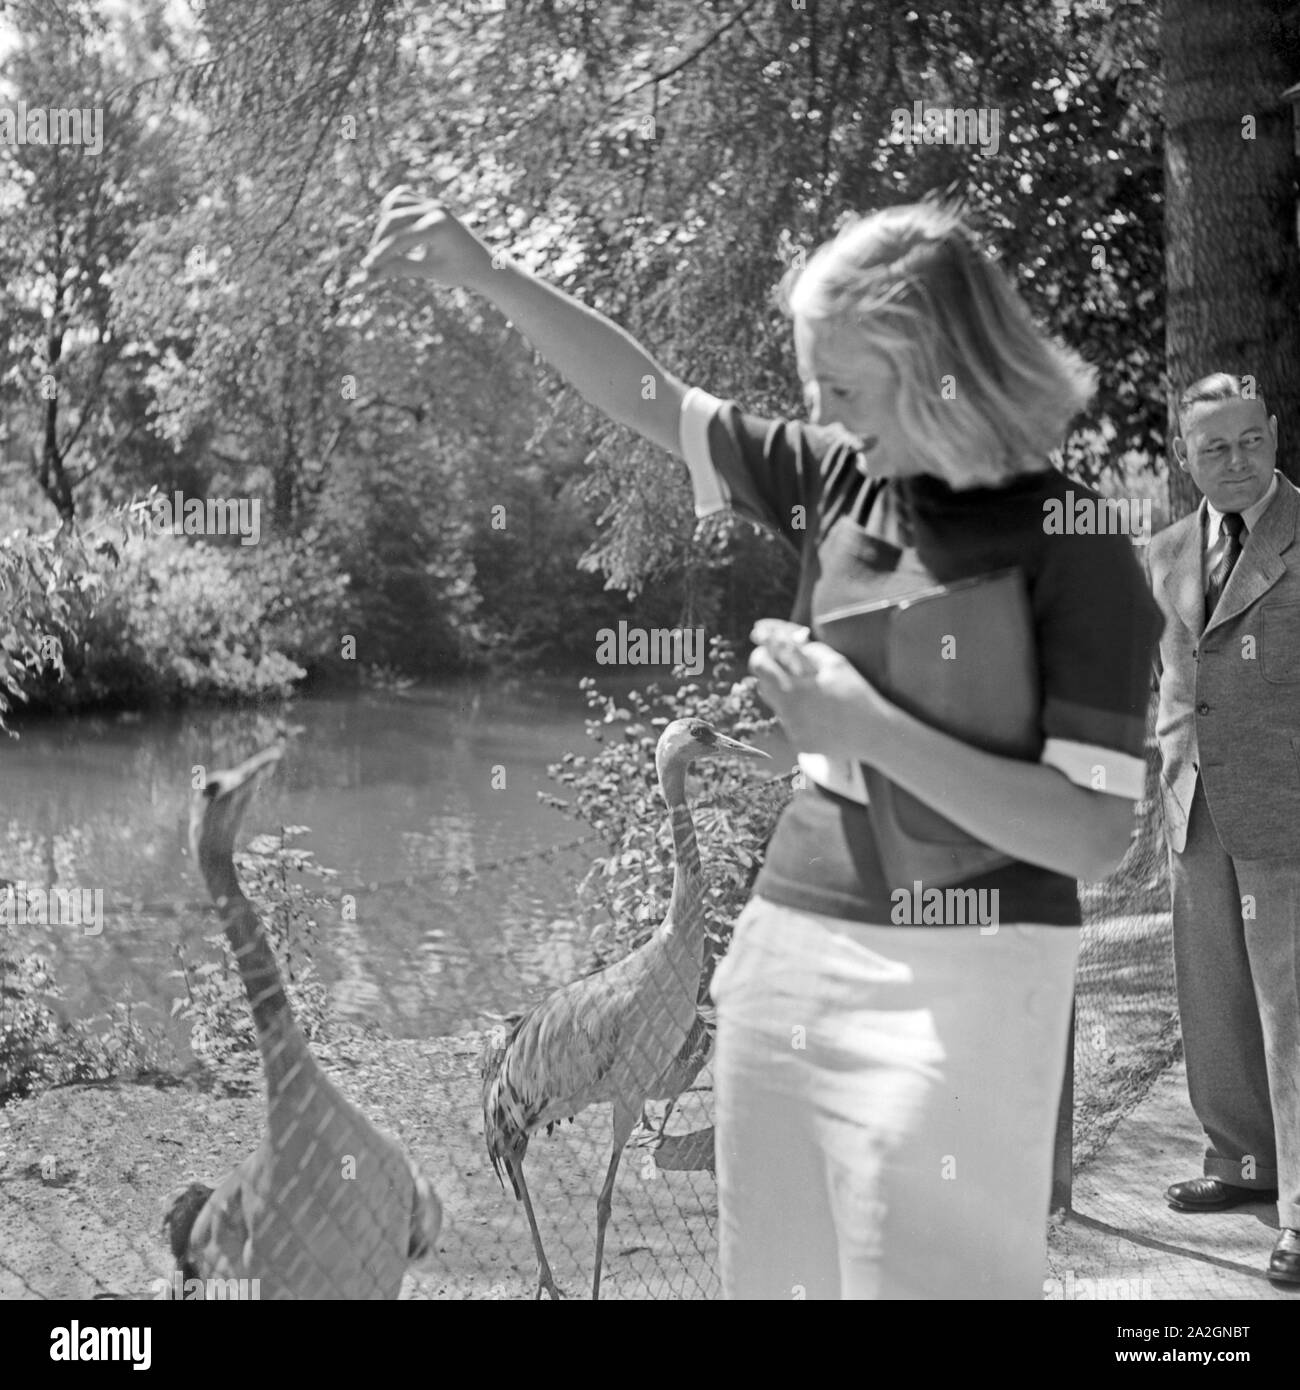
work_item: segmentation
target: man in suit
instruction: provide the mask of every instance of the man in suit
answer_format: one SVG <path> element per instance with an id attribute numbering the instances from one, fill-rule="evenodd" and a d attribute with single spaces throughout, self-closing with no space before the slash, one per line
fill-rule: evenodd
<path id="1" fill-rule="evenodd" d="M 1160 696 L 1157 732 L 1162 764 L 1161 791 L 1170 856 L 1176 979 L 1191 1104 L 1208 1138 L 1202 1177 L 1174 1183 L 1165 1194 L 1174 1208 L 1191 1212 L 1221 1210 L 1254 1200 L 1277 1199 L 1280 1233 L 1267 1268 L 1270 1278 L 1300 1284 L 1300 492 L 1276 469 L 1277 425 L 1260 396 L 1245 392 L 1241 378 L 1219 373 L 1195 382 L 1181 397 L 1174 455 L 1204 496 L 1196 510 L 1154 537 L 1147 554 L 1153 593 L 1166 619 L 1159 649 Z"/>

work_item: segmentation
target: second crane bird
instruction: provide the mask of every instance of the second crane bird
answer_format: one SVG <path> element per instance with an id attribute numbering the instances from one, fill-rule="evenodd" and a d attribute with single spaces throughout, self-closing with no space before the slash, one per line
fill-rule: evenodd
<path id="1" fill-rule="evenodd" d="M 538 1263 L 537 1296 L 560 1297 L 545 1254 L 522 1170 L 530 1138 L 539 1130 L 600 1102 L 613 1105 L 613 1152 L 598 1202 L 593 1299 L 599 1298 L 605 1237 L 620 1158 L 647 1101 L 675 1100 L 698 1073 L 707 1050 L 700 1045 L 698 1001 L 705 964 L 706 938 L 701 867 L 695 829 L 685 794 L 686 773 L 694 758 L 721 755 L 768 758 L 762 750 L 723 735 L 702 719 L 679 719 L 663 730 L 655 754 L 660 787 L 671 817 L 675 867 L 671 899 L 665 919 L 646 943 L 615 964 L 563 987 L 516 1020 L 504 1042 L 489 1040 L 483 1059 L 485 1139 L 498 1178 L 504 1163 L 516 1197 L 524 1202 Z"/>

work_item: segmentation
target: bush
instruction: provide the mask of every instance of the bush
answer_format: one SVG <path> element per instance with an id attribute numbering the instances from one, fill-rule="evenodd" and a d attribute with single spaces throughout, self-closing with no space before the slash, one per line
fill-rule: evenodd
<path id="1" fill-rule="evenodd" d="M 15 701 L 43 703 L 43 697 L 57 688 L 66 676 L 65 654 L 82 623 L 104 590 L 107 553 L 114 551 L 111 541 L 101 542 L 101 553 L 92 552 L 86 540 L 71 529 L 63 528 L 46 536 L 15 534 L 0 540 L 0 605 L 3 609 L 3 624 L 0 628 L 0 730 L 8 730 L 5 716 L 12 711 Z"/>
<path id="2" fill-rule="evenodd" d="M 760 704 L 753 679 L 737 680 L 731 652 L 720 642 L 714 642 L 708 679 L 663 692 L 656 684 L 622 702 L 600 694 L 593 679 L 580 682 L 594 715 L 587 721 L 587 734 L 600 748 L 595 755 L 569 754 L 548 769 L 552 778 L 573 790 L 570 800 L 543 794 L 544 800 L 593 828 L 610 849 L 595 862 L 577 889 L 583 911 L 595 910 L 606 921 L 593 943 L 598 962 L 617 958 L 646 941 L 667 914 L 675 863 L 670 827 L 655 772 L 655 748 L 663 728 L 674 719 L 697 716 L 732 736 L 749 740 L 776 725 Z M 700 759 L 694 766 L 700 786 L 690 799 L 706 882 L 704 908 L 712 962 L 725 953 L 735 918 L 746 901 L 776 819 L 789 798 L 791 778 L 782 768 L 761 769 L 736 758 Z"/>
<path id="3" fill-rule="evenodd" d="M 110 515 L 86 534 L 68 527 L 53 536 L 13 535 L 0 544 L 0 583 L 7 612 L 0 638 L 0 729 L 14 699 L 44 709 L 73 709 L 91 705 L 172 702 L 187 698 L 239 698 L 284 697 L 310 672 L 336 662 L 347 621 L 347 578 L 332 571 L 311 535 L 288 541 L 269 540 L 252 547 L 219 545 L 151 532 L 144 503 Z"/>
<path id="4" fill-rule="evenodd" d="M 307 673 L 308 665 L 322 665 L 337 653 L 345 616 L 347 579 L 329 571 L 308 536 L 294 541 L 267 540 L 254 547 L 207 544 L 180 537 L 153 534 L 143 525 L 130 536 L 100 604 L 86 622 L 73 675 L 81 701 L 126 695 L 138 700 L 284 697 Z"/>
<path id="5" fill-rule="evenodd" d="M 170 1051 L 162 1024 L 141 1023 L 128 988 L 106 1015 L 83 1020 L 66 1018 L 60 1008 L 61 994 L 46 954 L 34 950 L 21 955 L 7 950 L 0 935 L 0 1104 L 56 1085 L 97 1081 L 158 1070 Z"/>

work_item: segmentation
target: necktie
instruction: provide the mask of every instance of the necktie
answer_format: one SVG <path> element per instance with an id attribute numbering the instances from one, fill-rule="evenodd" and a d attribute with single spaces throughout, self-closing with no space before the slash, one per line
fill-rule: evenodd
<path id="1" fill-rule="evenodd" d="M 1221 534 L 1208 556 L 1209 578 L 1206 599 L 1206 623 L 1211 621 L 1242 548 L 1242 535 L 1245 529 L 1244 521 L 1241 515 L 1236 513 L 1223 513 L 1221 521 Z"/>

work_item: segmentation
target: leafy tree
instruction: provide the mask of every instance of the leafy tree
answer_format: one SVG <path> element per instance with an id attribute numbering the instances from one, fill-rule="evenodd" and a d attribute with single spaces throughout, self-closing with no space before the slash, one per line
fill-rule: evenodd
<path id="1" fill-rule="evenodd" d="M 41 454 L 51 413 L 62 431 L 41 475 L 61 515 L 125 501 L 149 487 L 263 496 L 269 536 L 310 545 L 353 581 L 348 614 L 318 587 L 333 642 L 356 626 L 377 663 L 430 671 L 492 654 L 588 660 L 593 630 L 625 614 L 656 625 L 678 621 L 734 634 L 786 602 L 794 567 L 778 546 L 725 519 L 696 526 L 682 469 L 576 402 L 492 310 L 466 294 L 363 289 L 352 282 L 383 194 L 399 179 L 442 191 L 484 237 L 626 323 L 680 375 L 763 413 L 798 413 L 789 329 L 769 294 L 776 279 L 853 213 L 947 189 L 961 195 L 1037 312 L 1101 368 L 1102 392 L 1068 443 L 1067 468 L 1112 488 L 1135 490 L 1134 470 L 1156 468 L 1164 437 L 1164 326 L 1158 18 L 1148 7 L 1073 0 L 990 0 L 908 9 L 880 0 L 765 6 L 752 1 L 521 0 L 408 7 L 391 0 L 210 0 L 189 10 L 153 2 L 111 23 L 80 0 L 53 9 L 26 6 L 30 63 L 62 73 L 64 31 L 111 74 L 121 156 L 54 188 L 52 159 L 18 181 L 13 206 L 73 227 L 63 291 L 80 318 L 62 335 L 57 402 L 35 402 L 32 358 L 59 283 L 11 218 L 0 231 L 7 313 L 2 386 L 10 439 Z M 910 126 L 914 104 L 996 115 L 996 144 L 926 144 Z"/>
<path id="2" fill-rule="evenodd" d="M 556 1 L 503 7 L 453 6 L 423 53 L 430 85 L 437 84 L 447 194 L 487 238 L 545 269 L 648 341 L 673 372 L 763 412 L 798 412 L 789 330 L 768 293 L 783 271 L 832 233 L 844 215 L 950 188 L 961 194 L 1037 311 L 1100 366 L 1103 390 L 1071 442 L 1069 466 L 1090 479 L 1138 454 L 1152 463 L 1162 440 L 1159 145 L 1154 18 L 1143 8 L 1024 1 L 906 8 L 878 0 L 767 6 L 741 0 L 660 3 Z M 682 568 L 706 574 L 715 554 L 695 530 L 683 478 L 652 449 L 574 408 L 598 445 L 584 493 L 606 520 L 588 560 L 629 590 Z M 915 103 L 998 113 L 997 147 L 911 142 L 911 113 Z"/>
<path id="3" fill-rule="evenodd" d="M 17 6 L 18 36 L 7 63 L 6 99 L 34 108 L 99 112 L 82 132 L 83 143 L 100 131 L 103 146 L 52 143 L 0 144 L 0 349 L 0 402 L 4 402 L 4 434 L 22 441 L 43 494 L 65 523 L 77 515 L 77 493 L 102 467 L 118 442 L 117 395 L 131 377 L 110 323 L 113 275 L 129 250 L 132 227 L 145 210 L 162 202 L 167 148 L 164 133 L 147 130 L 129 83 L 149 62 L 149 44 L 116 43 L 97 7 L 83 0 L 58 6 L 24 3 Z M 149 34 L 150 6 L 136 36 Z"/>
<path id="4" fill-rule="evenodd" d="M 178 447 L 191 446 L 206 459 L 203 486 L 263 493 L 275 532 L 286 537 L 309 528 L 352 576 L 356 618 L 372 661 L 427 673 L 464 664 L 481 646 L 469 539 L 488 506 L 481 462 L 520 451 L 535 420 L 527 410 L 536 388 L 516 392 L 508 361 L 494 351 L 502 327 L 468 303 L 438 315 L 396 304 L 386 315 L 348 283 L 361 257 L 386 174 L 374 151 L 381 117 L 401 83 L 394 73 L 394 6 L 380 2 L 355 10 L 334 0 L 287 9 L 275 4 L 205 6 L 188 58 L 171 82 L 207 139 L 194 143 L 183 173 L 181 210 L 146 226 L 120 280 L 117 321 L 152 365 L 157 429 Z M 387 120 L 402 121 L 414 108 L 408 97 Z"/>

